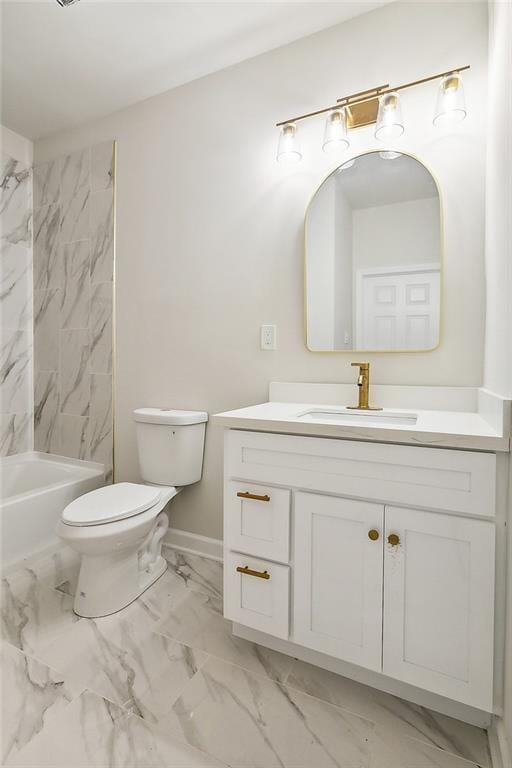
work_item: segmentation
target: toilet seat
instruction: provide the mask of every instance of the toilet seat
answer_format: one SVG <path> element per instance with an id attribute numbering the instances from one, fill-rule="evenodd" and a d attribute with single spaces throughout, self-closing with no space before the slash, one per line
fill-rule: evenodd
<path id="1" fill-rule="evenodd" d="M 64 524 L 72 526 L 95 526 L 122 520 L 136 516 L 154 507 L 161 500 L 161 491 L 158 487 L 126 482 L 116 484 L 103 487 L 85 494 L 72 501 L 64 510 L 61 519 Z"/>

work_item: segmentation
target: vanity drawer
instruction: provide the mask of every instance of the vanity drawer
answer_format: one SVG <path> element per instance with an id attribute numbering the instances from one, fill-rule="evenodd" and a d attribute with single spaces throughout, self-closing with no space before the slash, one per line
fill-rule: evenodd
<path id="1" fill-rule="evenodd" d="M 226 483 L 224 505 L 225 512 L 224 521 L 224 539 L 227 547 L 256 556 L 287 563 L 289 559 L 290 539 L 290 490 L 234 481 Z"/>
<path id="2" fill-rule="evenodd" d="M 225 449 L 225 469 L 227 477 L 242 477 L 260 483 L 273 483 L 299 489 L 320 491 L 373 501 L 491 517 L 495 515 L 496 456 L 490 453 L 335 439 L 230 430 L 226 436 Z"/>
<path id="3" fill-rule="evenodd" d="M 281 638 L 288 639 L 289 633 L 290 570 L 288 566 L 273 563 L 234 552 L 226 552 L 224 562 L 224 615 L 227 619 Z"/>

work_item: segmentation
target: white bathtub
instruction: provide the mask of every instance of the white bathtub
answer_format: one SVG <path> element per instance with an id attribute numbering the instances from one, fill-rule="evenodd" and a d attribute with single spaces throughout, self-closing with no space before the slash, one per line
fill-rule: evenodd
<path id="1" fill-rule="evenodd" d="M 104 468 L 102 464 L 78 460 L 36 452 L 29 452 L 0 459 L 0 498 L 1 546 L 2 566 L 6 566 L 22 558 L 27 557 L 56 542 L 55 528 L 64 507 L 77 497 L 104 484 Z"/>

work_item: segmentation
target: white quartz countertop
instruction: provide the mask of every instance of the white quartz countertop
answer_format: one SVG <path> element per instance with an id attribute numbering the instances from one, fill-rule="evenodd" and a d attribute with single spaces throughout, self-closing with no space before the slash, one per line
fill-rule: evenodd
<path id="1" fill-rule="evenodd" d="M 509 423 L 510 413 L 507 402 L 502 400 L 503 410 L 501 419 L 495 402 L 489 409 L 487 395 L 482 397 L 483 405 L 480 411 L 440 410 L 389 407 L 369 415 L 363 424 L 358 412 L 331 402 L 289 402 L 271 401 L 218 414 L 214 417 L 215 423 L 228 428 L 360 440 L 416 444 L 493 451 L 509 451 Z"/>

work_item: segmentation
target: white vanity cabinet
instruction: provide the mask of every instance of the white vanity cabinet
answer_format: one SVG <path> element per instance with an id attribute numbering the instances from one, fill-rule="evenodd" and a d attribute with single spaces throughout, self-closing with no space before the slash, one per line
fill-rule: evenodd
<path id="1" fill-rule="evenodd" d="M 496 458 L 495 454 L 233 430 L 225 431 L 225 616 L 234 622 L 289 642 L 291 654 L 298 646 L 355 665 L 488 712 L 492 711 L 494 626 Z"/>

